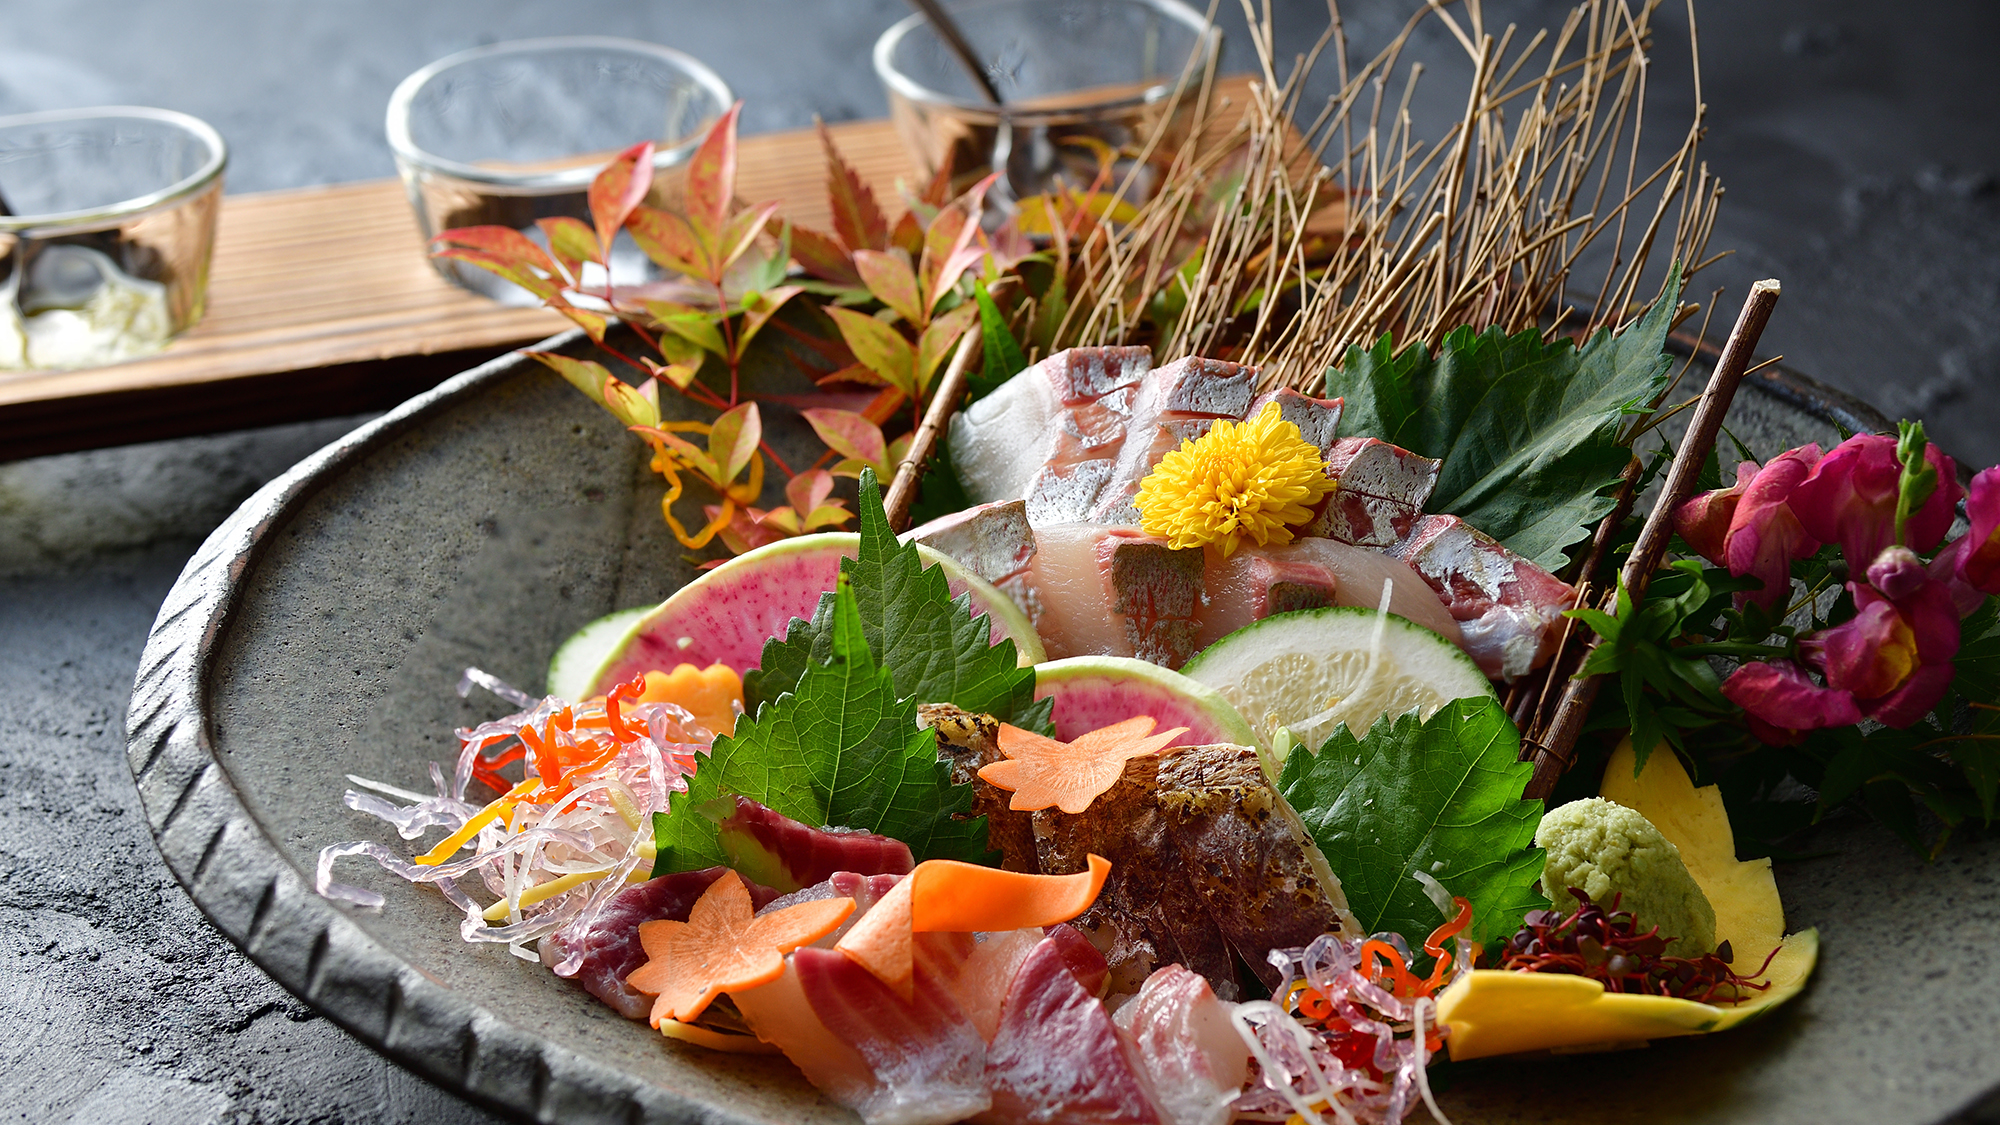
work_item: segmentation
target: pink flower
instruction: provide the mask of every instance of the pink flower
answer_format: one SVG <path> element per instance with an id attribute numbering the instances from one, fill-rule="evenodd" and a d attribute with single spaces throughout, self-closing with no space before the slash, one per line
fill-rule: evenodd
<path id="1" fill-rule="evenodd" d="M 1726 565 L 1726 541 L 1732 520 L 1742 496 L 1760 469 L 1754 461 L 1743 461 L 1739 467 L 1737 482 L 1733 487 L 1707 492 L 1683 502 L 1673 513 L 1675 530 L 1697 553 L 1718 566 Z"/>
<path id="2" fill-rule="evenodd" d="M 1897 456 L 1897 439 L 1886 435 L 1866 434 L 1852 436 L 1820 459 L 1809 477 L 1791 493 L 1790 506 L 1806 533 L 1824 542 L 1839 542 L 1851 570 L 1860 570 L 1895 541 L 1895 518 L 1902 468 Z M 1906 545 L 1921 553 L 1935 549 L 1949 529 L 1960 494 L 1954 462 L 1933 444 L 1927 444 L 1925 458 L 1938 471 L 1938 486 L 1923 506 L 1907 521 Z"/>
<path id="3" fill-rule="evenodd" d="M 1983 470 L 1974 476 L 1967 497 L 1967 509 L 1971 527 L 1968 534 L 1959 541 L 1955 577 L 1983 594 L 2000 594 L 2000 465 Z"/>
<path id="4" fill-rule="evenodd" d="M 1867 582 L 1848 582 L 1857 610 L 1855 618 L 1801 638 L 1798 649 L 1803 665 L 1789 661 L 1753 662 L 1738 669 L 1722 687 L 1723 694 L 1748 712 L 1755 723 L 1784 733 L 1852 724 L 1867 716 L 1897 729 L 1913 725 L 1941 700 L 1954 675 L 1952 660 L 1959 648 L 1959 614 L 1947 585 L 1932 575 L 1922 560 L 1909 548 L 1893 546 L 1883 550 L 1866 572 Z M 1814 684 L 1806 668 L 1821 672 L 1826 685 Z M 1766 741 L 1786 741 L 1759 728 Z"/>
<path id="5" fill-rule="evenodd" d="M 1813 443 L 1782 453 L 1766 465 L 1745 485 L 1739 468 L 1739 486 L 1743 492 L 1732 513 L 1725 538 L 1722 561 L 1733 575 L 1751 575 L 1763 581 L 1763 589 L 1742 596 L 1768 609 L 1781 609 L 1790 590 L 1790 562 L 1811 556 L 1823 542 L 1810 533 L 1795 513 L 1790 500 L 1820 461 L 1820 449 Z"/>

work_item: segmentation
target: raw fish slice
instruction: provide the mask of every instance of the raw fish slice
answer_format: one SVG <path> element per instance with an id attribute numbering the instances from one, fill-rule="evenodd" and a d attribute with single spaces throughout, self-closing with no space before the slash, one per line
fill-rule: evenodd
<path id="1" fill-rule="evenodd" d="M 1119 388 L 1134 384 L 1151 364 L 1150 350 L 1142 347 L 1068 349 L 1029 367 L 953 417 L 948 444 L 952 463 L 971 500 L 977 503 L 1020 499 L 1027 495 L 1030 479 L 1049 461 L 1060 419 L 1066 408 L 1089 403 Z"/>
<path id="2" fill-rule="evenodd" d="M 1112 608 L 1113 600 L 1095 550 L 1111 529 L 1083 523 L 1035 525 L 1037 551 L 1026 574 L 1037 604 L 1036 628 L 1050 660 L 1079 655 L 1134 655 L 1132 644 Z"/>
<path id="3" fill-rule="evenodd" d="M 901 875 L 913 870 L 914 860 L 907 843 L 860 829 L 810 827 L 740 795 L 734 798 L 734 811 L 718 823 L 719 839 L 732 867 L 746 877 L 785 893 L 816 885 L 840 872 Z"/>
<path id="4" fill-rule="evenodd" d="M 1045 937 L 1039 930 L 1024 929 L 979 935 L 972 953 L 942 983 L 985 1041 L 990 1044 L 997 1031 L 1007 990 L 1020 967 Z"/>
<path id="5" fill-rule="evenodd" d="M 1248 1076 L 1249 1050 L 1228 1019 L 1233 1006 L 1217 999 L 1205 979 L 1179 965 L 1169 965 L 1150 976 L 1137 997 L 1118 1008 L 1113 1019 L 1132 1044 L 1151 1081 L 1166 1125 L 1227 1125 L 1232 1118 L 1231 1095 L 1240 1091 Z"/>
<path id="6" fill-rule="evenodd" d="M 1303 530 L 1303 535 L 1328 538 L 1363 546 L 1389 548 L 1403 538 L 1422 516 L 1423 507 L 1434 490 L 1441 463 L 1374 438 L 1343 438 L 1335 442 L 1328 455 L 1328 473 L 1338 481 L 1338 488 L 1326 498 L 1319 513 Z"/>
<path id="7" fill-rule="evenodd" d="M 573 978 L 581 987 L 630 1019 L 646 1020 L 652 1006 L 652 997 L 629 986 L 624 979 L 648 960 L 638 934 L 640 923 L 658 920 L 686 921 L 695 902 L 728 868 L 718 866 L 694 871 L 669 874 L 626 888 L 612 897 L 581 941 L 586 950 Z M 539 958 L 552 969 L 566 958 L 573 947 L 558 934 L 542 939 Z M 746 879 L 754 907 L 760 907 L 777 897 L 777 892 Z"/>
<path id="8" fill-rule="evenodd" d="M 1188 357 L 1148 372 L 1140 382 L 1125 439 L 1112 474 L 1089 518 L 1101 523 L 1137 524 L 1140 516 L 1132 502 L 1140 484 L 1160 459 L 1186 441 L 1200 437 L 1219 419 L 1242 420 L 1254 395 L 1255 369 L 1225 361 Z"/>
<path id="9" fill-rule="evenodd" d="M 1195 650 L 1195 638 L 1203 600 L 1204 553 L 1198 549 L 1173 549 L 1160 540 L 1115 527 L 1096 547 L 1097 559 L 1113 598 L 1112 610 L 1121 619 L 1134 656 L 1170 668 L 1179 668 Z"/>
<path id="10" fill-rule="evenodd" d="M 837 928 L 811 944 L 823 948 L 832 948 L 880 898 L 887 894 L 903 877 L 899 874 L 861 874 L 849 871 L 841 871 L 814 885 L 779 897 L 760 908 L 760 912 L 780 910 L 791 905 L 834 898 L 852 898 L 855 902 L 855 910 Z"/>
<path id="11" fill-rule="evenodd" d="M 927 963 L 936 943 L 922 940 L 940 935 L 918 935 L 919 955 L 911 1000 L 905 1001 L 870 972 L 840 952 L 806 947 L 790 955 L 804 995 L 821 1024 L 865 1059 L 874 1077 L 872 1088 L 863 1097 L 840 1099 L 872 1125 L 945 1125 L 982 1112 L 991 1104 L 985 1077 L 986 1043 Z"/>
<path id="12" fill-rule="evenodd" d="M 973 786 L 972 816 L 986 816 L 988 825 L 987 848 L 1000 853 L 1004 869 L 1033 873 L 1038 871 L 1031 814 L 1010 808 L 1010 794 L 978 780 L 977 771 L 984 766 L 1005 759 L 997 745 L 998 721 L 989 715 L 970 713 L 948 704 L 920 704 L 919 723 L 937 732 L 940 756 L 951 764 L 953 783 Z"/>
<path id="13" fill-rule="evenodd" d="M 1264 955 L 1271 949 L 1301 946 L 1326 932 L 1357 933 L 1360 929 L 1349 908 L 1340 882 L 1298 817 L 1265 773 L 1255 750 L 1245 747 L 1216 745 L 1169 750 L 1158 759 L 1154 799 L 1164 811 L 1179 855 L 1182 878 L 1195 884 L 1225 940 L 1267 986 L 1277 985 L 1280 976 Z"/>
<path id="14" fill-rule="evenodd" d="M 1299 426 L 1303 440 L 1319 449 L 1324 457 L 1332 454 L 1337 437 L 1338 425 L 1345 404 L 1342 398 L 1320 399 L 1307 396 L 1289 388 L 1280 388 L 1257 395 L 1244 415 L 1247 419 L 1259 413 L 1267 403 L 1278 402 L 1280 417 Z"/>
<path id="15" fill-rule="evenodd" d="M 1136 388 L 1123 387 L 1094 400 L 1067 406 L 1057 418 L 1055 434 L 1048 462 L 1052 466 L 1068 466 L 1094 460 L 1115 460 L 1127 438 Z"/>
<path id="16" fill-rule="evenodd" d="M 1028 519 L 1037 528 L 1049 524 L 1086 522 L 1097 505 L 1098 498 L 1111 477 L 1115 464 L 1110 458 L 1080 461 L 1064 465 L 1046 464 L 1034 472 L 1023 493 Z"/>
<path id="17" fill-rule="evenodd" d="M 1434 589 L 1463 632 L 1462 647 L 1488 676 L 1512 683 L 1551 657 L 1559 643 L 1566 611 L 1577 605 L 1577 591 L 1528 559 L 1521 557 L 1454 516 L 1426 516 L 1390 553 L 1408 562 Z"/>
<path id="18" fill-rule="evenodd" d="M 1024 572 L 1037 551 L 1033 531 L 1027 518 L 1025 502 L 1017 500 L 980 505 L 933 520 L 901 536 L 903 542 L 914 541 L 950 556 L 973 573 L 998 586 Z"/>
<path id="19" fill-rule="evenodd" d="M 1163 1119 L 1135 1049 L 1124 1039 L 1106 1008 L 1072 972 L 1059 938 L 1051 934 L 1030 954 L 1011 983 L 997 1032 L 987 1058 L 986 1076 L 992 1092 L 992 1107 L 977 1119 L 984 1125 L 1021 1125 L 1060 1122 L 1070 1125 L 1160 1125 Z"/>
<path id="20" fill-rule="evenodd" d="M 1213 981 L 1226 996 L 1237 996 L 1234 958 L 1196 885 L 1186 876 L 1167 816 L 1155 800 L 1156 759 L 1139 759 L 1129 763 L 1121 780 L 1080 814 L 1070 815 L 1051 808 L 1033 814 L 1038 867 L 1044 874 L 1068 874 L 1087 869 L 1087 856 L 1097 853 L 1112 862 L 1112 870 L 1094 905 L 1071 923 L 1102 953 L 1110 969 L 1110 992 L 1130 995 L 1157 967 L 1178 961 Z"/>
<path id="21" fill-rule="evenodd" d="M 1385 582 L 1391 587 L 1389 612 L 1443 635 L 1457 645 L 1463 643 L 1460 628 L 1431 585 L 1408 564 L 1381 552 L 1323 538 L 1305 538 L 1286 545 L 1242 548 L 1226 562 L 1213 553 L 1208 557 L 1204 582 L 1206 602 L 1202 610 L 1196 647 L 1203 647 L 1254 621 L 1284 609 L 1306 608 L 1319 589 L 1332 589 L 1331 601 L 1325 604 L 1378 608 Z"/>
<path id="22" fill-rule="evenodd" d="M 1242 548 L 1225 560 L 1217 553 L 1207 554 L 1204 581 L 1206 601 L 1200 616 L 1200 626 L 1196 640 L 1197 649 L 1204 648 L 1240 628 L 1275 613 L 1334 605 L 1339 584 L 1336 574 L 1313 558 L 1276 557 L 1270 549 Z"/>

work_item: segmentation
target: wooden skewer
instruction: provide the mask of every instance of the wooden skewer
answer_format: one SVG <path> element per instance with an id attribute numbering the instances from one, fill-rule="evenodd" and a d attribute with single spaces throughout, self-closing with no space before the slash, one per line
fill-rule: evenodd
<path id="1" fill-rule="evenodd" d="M 980 334 L 975 327 L 966 332 L 957 347 L 904 457 L 900 462 L 885 499 L 886 513 L 891 529 L 899 533 L 907 528 L 910 510 L 923 466 L 937 446 L 940 435 L 966 392 L 971 358 L 980 348 Z"/>
<path id="2" fill-rule="evenodd" d="M 1666 480 L 1619 577 L 1635 602 L 1643 597 L 1651 578 L 1662 562 L 1672 533 L 1672 512 L 1691 496 L 1699 473 L 1713 446 L 1738 387 L 1749 369 L 1754 350 L 1780 294 L 1780 282 L 1774 279 L 1754 282 L 1668 472 Z M 1570 679 L 1545 730 L 1525 739 L 1533 757 L 1534 773 L 1523 794 L 1529 798 L 1547 798 L 1573 758 L 1575 743 L 1601 685 L 1601 676 Z M 1594 636 L 1584 655 L 1600 640 Z"/>

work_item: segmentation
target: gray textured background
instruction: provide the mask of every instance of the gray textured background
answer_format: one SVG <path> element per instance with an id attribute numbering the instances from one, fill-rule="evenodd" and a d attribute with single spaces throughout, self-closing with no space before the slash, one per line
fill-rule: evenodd
<path id="1" fill-rule="evenodd" d="M 124 763 L 122 722 L 133 666 L 160 600 L 197 540 L 257 484 L 347 427 L 334 421 L 0 465 L 0 1014 L 0 1120 L 104 1122 L 309 1121 L 463 1122 L 487 1117 L 387 1063 L 292 999 L 211 930 L 164 869 L 146 832 Z M 1978 0 L 1887 5 L 1846 0 L 1736 0 L 1700 7 L 1710 162 L 1730 186 L 1715 244 L 1740 251 L 1705 283 L 1731 285 L 1730 310 L 1752 277 L 1781 276 L 1787 289 L 1764 349 L 1895 414 L 1921 414 L 1951 451 L 1982 466 L 2000 457 L 2000 87 L 1991 59 L 2000 35 L 2000 6 Z M 885 113 L 865 54 L 876 33 L 905 10 L 885 0 L 746 0 L 731 4 L 389 2 L 0 0 L 0 113 L 115 101 L 188 110 L 217 124 L 232 144 L 231 190 L 261 190 L 392 174 L 380 120 L 389 90 L 406 73 L 436 56 L 481 42 L 543 34 L 615 33 L 679 46 L 710 62 L 746 101 L 745 130 L 761 131 Z M 1657 39 L 1654 114 L 1681 116 L 1690 99 L 1681 26 L 1670 19 Z M 1410 7 L 1402 1 L 1346 6 L 1358 54 L 1380 43 Z M 1301 48 L 1324 22 L 1318 4 L 1277 4 L 1282 39 Z M 1492 3 L 1488 22 L 1556 23 L 1559 3 Z M 1434 36 L 1419 48 L 1441 62 L 1451 54 Z M 1895 864 L 1897 881 L 1930 877 Z"/>

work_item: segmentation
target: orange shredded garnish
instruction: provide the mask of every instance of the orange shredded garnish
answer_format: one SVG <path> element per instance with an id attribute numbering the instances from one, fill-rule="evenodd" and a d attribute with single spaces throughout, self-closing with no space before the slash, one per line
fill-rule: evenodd
<path id="1" fill-rule="evenodd" d="M 637 698 L 644 702 L 671 702 L 687 710 L 702 725 L 717 735 L 731 735 L 744 700 L 740 675 L 727 665 L 716 663 L 704 669 L 691 664 L 682 664 L 670 671 L 651 671 L 644 674 L 643 693 Z"/>
<path id="2" fill-rule="evenodd" d="M 1033 811 L 1053 806 L 1068 814 L 1080 813 L 1119 781 L 1129 760 L 1159 753 L 1189 728 L 1178 727 L 1159 734 L 1150 734 L 1157 722 L 1151 716 L 1141 716 L 1084 734 L 1069 744 L 1002 723 L 999 732 L 998 746 L 1007 759 L 981 767 L 977 776 L 998 788 L 1013 792 L 1009 807 L 1016 811 Z"/>
<path id="3" fill-rule="evenodd" d="M 657 996 L 650 1015 L 656 1029 L 665 1018 L 686 1022 L 698 1016 L 717 995 L 770 983 L 783 973 L 784 954 L 816 940 L 838 927 L 855 908 L 851 897 L 806 902 L 759 916 L 754 913 L 747 888 L 738 874 L 727 871 L 708 888 L 693 907 L 688 922 L 664 920 L 643 923 L 638 930 L 649 961 L 625 978 L 634 989 Z"/>

